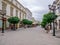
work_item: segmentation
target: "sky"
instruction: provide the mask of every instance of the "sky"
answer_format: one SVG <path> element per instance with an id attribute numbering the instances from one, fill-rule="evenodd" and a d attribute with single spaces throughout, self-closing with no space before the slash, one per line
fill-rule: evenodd
<path id="1" fill-rule="evenodd" d="M 29 9 L 32 13 L 32 15 L 35 19 L 36 20 L 41 21 L 43 17 L 43 15 L 49 11 L 48 6 L 50 3 L 51 5 L 54 0 L 18 0 L 21 4 Z"/>

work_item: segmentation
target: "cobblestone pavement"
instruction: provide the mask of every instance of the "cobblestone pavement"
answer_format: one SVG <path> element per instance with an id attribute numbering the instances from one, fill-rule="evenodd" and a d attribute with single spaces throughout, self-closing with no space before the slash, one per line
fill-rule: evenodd
<path id="1" fill-rule="evenodd" d="M 54 37 L 50 34 L 45 33 L 45 31 L 43 31 L 43 29 L 39 27 L 34 27 L 36 28 L 26 28 L 28 29 L 21 28 L 16 31 L 5 31 L 5 33 L 4 34 L 0 33 L 0 45 L 60 45 L 60 39 L 55 37 Z"/>

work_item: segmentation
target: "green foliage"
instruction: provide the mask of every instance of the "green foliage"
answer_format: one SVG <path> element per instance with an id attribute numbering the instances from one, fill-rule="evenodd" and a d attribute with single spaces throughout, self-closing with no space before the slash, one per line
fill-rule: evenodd
<path id="1" fill-rule="evenodd" d="M 44 28 L 47 23 L 46 20 L 44 20 L 41 22 L 41 26 Z"/>
<path id="2" fill-rule="evenodd" d="M 43 27 L 47 26 L 45 25 L 54 21 L 52 20 L 55 20 L 57 17 L 58 16 L 53 13 L 49 12 L 50 13 L 44 14 L 43 19 L 41 23 L 41 26 Z"/>
<path id="3" fill-rule="evenodd" d="M 27 19 L 23 19 L 22 22 L 22 23 L 26 25 L 28 20 Z"/>
<path id="4" fill-rule="evenodd" d="M 31 25 L 33 22 L 28 20 L 27 25 Z"/>
<path id="5" fill-rule="evenodd" d="M 12 24 L 16 24 L 21 20 L 17 17 L 10 17 L 9 19 L 8 17 L 8 22 Z"/>
<path id="6" fill-rule="evenodd" d="M 23 19 L 22 22 L 24 25 L 31 25 L 33 22 L 26 19 Z"/>

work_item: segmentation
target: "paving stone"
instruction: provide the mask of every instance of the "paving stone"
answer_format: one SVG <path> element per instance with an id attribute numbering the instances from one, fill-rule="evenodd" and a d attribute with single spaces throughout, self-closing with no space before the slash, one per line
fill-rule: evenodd
<path id="1" fill-rule="evenodd" d="M 39 27 L 32 28 L 28 28 L 24 29 L 23 27 L 23 29 L 19 29 L 16 31 L 5 31 L 5 33 L 4 34 L 0 33 L 0 45 L 60 45 L 60 39 L 53 36 L 49 33 L 48 35 L 45 31 L 45 30 L 38 26 Z"/>

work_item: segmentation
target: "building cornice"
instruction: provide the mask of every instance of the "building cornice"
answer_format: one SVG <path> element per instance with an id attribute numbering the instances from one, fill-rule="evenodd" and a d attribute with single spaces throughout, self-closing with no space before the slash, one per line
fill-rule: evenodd
<path id="1" fill-rule="evenodd" d="M 56 0 L 57 3 L 59 0 Z"/>
<path id="2" fill-rule="evenodd" d="M 56 0 L 56 4 L 60 4 L 60 0 Z"/>
<path id="3" fill-rule="evenodd" d="M 8 0 L 4 0 L 3 2 L 5 2 L 5 1 L 11 5 L 12 6 L 16 8 L 26 14 L 26 12 L 21 9 Z"/>

